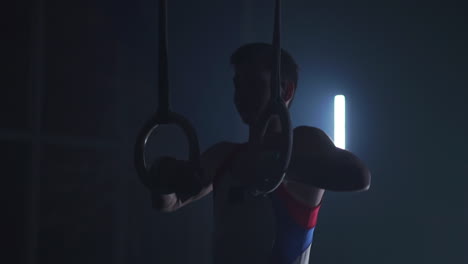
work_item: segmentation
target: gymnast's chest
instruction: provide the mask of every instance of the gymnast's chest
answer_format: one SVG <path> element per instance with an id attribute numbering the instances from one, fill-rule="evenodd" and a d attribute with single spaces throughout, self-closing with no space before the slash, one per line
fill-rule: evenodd
<path id="1" fill-rule="evenodd" d="M 270 245 L 274 239 L 274 230 L 275 222 L 272 202 L 269 196 L 263 197 L 254 197 L 244 192 L 241 183 L 233 172 L 229 170 L 217 180 L 213 187 L 214 196 L 213 197 L 213 203 L 215 230 L 215 237 L 219 238 L 227 239 L 241 243 L 253 243 L 257 244 Z"/>

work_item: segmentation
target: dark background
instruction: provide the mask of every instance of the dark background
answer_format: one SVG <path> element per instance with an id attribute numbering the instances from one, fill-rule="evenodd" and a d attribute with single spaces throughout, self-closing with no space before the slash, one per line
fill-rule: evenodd
<path id="1" fill-rule="evenodd" d="M 0 104 L 0 150 L 3 210 L 2 238 L 6 241 L 1 263 L 210 263 L 210 239 L 212 228 L 211 196 L 172 214 L 163 214 L 152 211 L 148 193 L 138 180 L 133 164 L 133 144 L 144 121 L 155 111 L 157 95 L 157 1 L 71 1 L 44 0 L 35 2 L 15 1 L 3 9 L 6 27 L 2 34 L 2 78 Z M 347 98 L 347 147 L 367 163 L 373 174 L 372 188 L 366 193 L 326 193 L 311 254 L 311 263 L 468 263 L 467 204 L 468 161 L 466 152 L 468 131 L 466 102 L 468 77 L 467 9 L 461 4 L 442 2 L 394 2 L 385 4 L 369 2 L 337 3 L 301 0 L 283 2 L 282 46 L 293 54 L 301 68 L 299 85 L 291 113 L 294 125 L 317 126 L 333 137 L 333 95 L 344 94 Z M 189 118 L 197 130 L 202 150 L 221 140 L 242 141 L 246 139 L 247 129 L 241 122 L 232 103 L 233 87 L 229 56 L 241 44 L 257 41 L 271 42 L 274 1 L 261 0 L 251 1 L 193 1 L 171 0 L 169 4 L 169 48 L 171 97 L 173 109 Z M 170 154 L 183 159 L 186 154 L 186 142 L 181 131 L 168 126 L 151 140 L 152 154 Z"/>

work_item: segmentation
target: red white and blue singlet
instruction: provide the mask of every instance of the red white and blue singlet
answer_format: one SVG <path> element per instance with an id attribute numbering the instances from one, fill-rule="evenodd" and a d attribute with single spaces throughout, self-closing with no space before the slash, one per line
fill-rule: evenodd
<path id="1" fill-rule="evenodd" d="M 278 189 L 268 196 L 263 198 L 251 198 L 243 196 L 239 182 L 230 174 L 230 167 L 235 156 L 242 147 L 238 146 L 218 169 L 213 183 L 214 203 L 214 213 L 215 225 L 213 241 L 214 245 L 214 264 L 222 264 L 239 263 L 248 264 L 304 264 L 308 262 L 320 205 L 315 207 L 311 207 L 295 199 L 287 190 L 286 183 L 282 183 Z"/>
<path id="2" fill-rule="evenodd" d="M 272 253 L 271 264 L 296 264 L 309 263 L 309 256 L 318 215 L 320 204 L 316 207 L 311 207 L 298 201 L 288 193 L 283 183 L 271 196 L 276 218 L 276 237 Z"/>

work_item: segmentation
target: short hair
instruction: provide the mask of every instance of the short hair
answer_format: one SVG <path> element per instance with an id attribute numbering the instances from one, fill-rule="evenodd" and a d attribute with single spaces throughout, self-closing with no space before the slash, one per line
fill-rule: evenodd
<path id="1" fill-rule="evenodd" d="M 244 45 L 240 47 L 231 55 L 230 60 L 231 65 L 236 66 L 244 64 L 253 64 L 257 63 L 266 68 L 267 70 L 272 71 L 273 65 L 273 55 L 274 50 L 272 45 L 267 43 L 250 43 Z M 299 68 L 297 64 L 293 58 L 288 52 L 281 48 L 281 80 L 282 82 L 286 80 L 291 81 L 294 83 L 296 90 L 297 88 L 298 76 L 298 72 Z M 292 105 L 292 99 L 289 104 Z"/>

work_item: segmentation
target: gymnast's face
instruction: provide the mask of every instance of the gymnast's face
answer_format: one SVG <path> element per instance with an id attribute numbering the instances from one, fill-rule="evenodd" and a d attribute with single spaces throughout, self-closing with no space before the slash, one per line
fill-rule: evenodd
<path id="1" fill-rule="evenodd" d="M 233 81 L 234 83 L 234 102 L 237 110 L 243 122 L 249 126 L 255 123 L 266 108 L 270 99 L 271 93 L 271 89 L 270 85 L 271 81 L 271 71 L 260 65 L 251 64 L 247 65 L 235 65 Z M 284 101 L 288 107 L 295 93 L 295 82 L 288 80 L 283 80 L 281 86 L 281 94 Z"/>
<path id="2" fill-rule="evenodd" d="M 270 98 L 270 89 L 271 75 L 270 71 L 259 65 L 236 65 L 234 71 L 234 75 L 233 79 L 234 85 L 234 102 L 237 110 L 243 122 L 248 125 L 253 125 L 265 109 Z"/>

